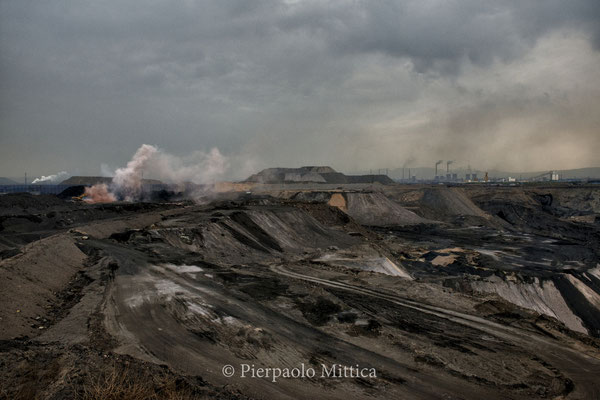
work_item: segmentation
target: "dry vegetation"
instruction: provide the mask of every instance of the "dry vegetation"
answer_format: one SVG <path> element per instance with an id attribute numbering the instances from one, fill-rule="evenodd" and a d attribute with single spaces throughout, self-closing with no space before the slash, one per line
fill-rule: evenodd
<path id="1" fill-rule="evenodd" d="M 204 398 L 197 395 L 174 377 L 163 374 L 157 375 L 141 374 L 126 367 L 114 365 L 112 368 L 105 371 L 99 376 L 92 378 L 83 385 L 83 390 L 79 393 L 77 398 L 83 400 L 146 400 L 161 399 L 170 400 L 199 399 Z"/>

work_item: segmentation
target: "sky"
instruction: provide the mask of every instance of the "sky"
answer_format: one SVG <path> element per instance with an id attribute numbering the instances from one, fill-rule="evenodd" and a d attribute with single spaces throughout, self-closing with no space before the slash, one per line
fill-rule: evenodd
<path id="1" fill-rule="evenodd" d="M 409 166 L 432 166 L 439 158 L 475 168 L 515 171 L 561 169 L 600 166 L 600 4 L 599 0 L 512 0 L 302 1 L 242 0 L 192 1 L 143 0 L 70 1 L 0 0 L 0 176 L 47 175 L 63 171 L 73 174 L 99 175 L 123 166 L 144 142 L 179 157 L 216 148 L 230 161 L 226 178 L 240 179 L 264 167 L 315 165 L 330 165 L 341 172 Z"/>

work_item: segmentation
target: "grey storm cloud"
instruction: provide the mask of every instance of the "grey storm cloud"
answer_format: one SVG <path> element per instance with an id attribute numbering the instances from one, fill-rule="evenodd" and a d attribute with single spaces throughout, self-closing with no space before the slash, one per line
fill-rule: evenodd
<path id="1" fill-rule="evenodd" d="M 98 175 L 101 165 L 122 166 L 140 144 L 150 142 L 177 154 L 217 147 L 241 164 L 258 168 L 277 165 L 328 164 L 343 170 L 402 166 L 409 160 L 425 165 L 438 158 L 466 159 L 497 168 L 567 168 L 592 165 L 600 148 L 598 126 L 600 23 L 600 4 L 597 0 L 399 1 L 102 1 L 3 1 L 0 5 L 0 175 L 20 175 L 25 169 L 44 176 L 61 170 Z M 238 179 L 248 172 L 241 167 L 230 176 Z M 558 165 L 548 165 L 548 153 Z"/>
<path id="2" fill-rule="evenodd" d="M 334 42 L 336 47 L 343 51 L 356 52 L 380 52 L 396 57 L 409 57 L 418 71 L 438 67 L 454 71 L 465 58 L 474 63 L 488 65 L 496 58 L 506 61 L 522 56 L 536 41 L 539 37 L 552 30 L 565 27 L 583 28 L 590 33 L 596 45 L 600 44 L 600 3 L 592 1 L 579 1 L 567 2 L 554 0 L 544 1 L 483 1 L 471 0 L 437 1 L 415 1 L 398 2 L 391 1 L 371 2 L 368 7 L 360 10 L 346 24 L 342 24 Z"/>

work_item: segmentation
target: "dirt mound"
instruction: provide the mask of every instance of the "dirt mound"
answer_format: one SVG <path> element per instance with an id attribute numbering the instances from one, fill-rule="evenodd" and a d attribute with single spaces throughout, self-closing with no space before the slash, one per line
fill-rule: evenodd
<path id="1" fill-rule="evenodd" d="M 150 236 L 154 241 L 164 241 L 171 246 L 203 254 L 207 260 L 217 262 L 240 263 L 270 259 L 286 254 L 302 254 L 306 251 L 313 251 L 334 246 L 343 248 L 356 243 L 357 239 L 342 232 L 324 226 L 304 210 L 296 207 L 270 206 L 257 205 L 259 206 L 248 206 L 244 209 L 215 208 L 209 219 L 192 215 L 178 220 L 176 227 L 169 224 L 159 224 L 155 230 L 134 234 L 132 240 L 147 243 Z"/>
<path id="2" fill-rule="evenodd" d="M 323 173 L 321 175 L 327 183 L 336 184 L 350 184 L 371 183 L 392 184 L 395 182 L 386 175 L 379 174 L 363 175 L 345 175 L 341 173 Z"/>
<path id="3" fill-rule="evenodd" d="M 538 234 L 544 236 L 566 239 L 574 239 L 589 244 L 590 248 L 595 249 L 600 241 L 600 229 L 597 225 L 576 223 L 565 218 L 580 215 L 582 213 L 559 205 L 555 198 L 534 192 L 517 191 L 513 197 L 509 191 L 502 191 L 501 196 L 497 193 L 488 195 L 482 194 L 473 197 L 473 201 L 482 209 L 506 223 L 508 228 L 521 230 L 525 232 Z"/>
<path id="4" fill-rule="evenodd" d="M 365 271 L 376 272 L 392 276 L 396 276 L 411 280 L 413 279 L 408 272 L 402 267 L 394 263 L 387 257 L 379 255 L 368 254 L 368 252 L 363 256 L 358 257 L 354 254 L 348 254 L 345 252 L 330 252 L 332 253 L 327 253 L 313 261 L 325 263 L 331 265 L 335 265 L 360 271 Z"/>
<path id="5" fill-rule="evenodd" d="M 400 226 L 421 224 L 432 223 L 433 221 L 423 218 L 399 205 L 380 193 L 343 193 L 347 202 L 346 206 L 348 214 L 355 220 L 363 225 L 374 226 Z"/>
<path id="6" fill-rule="evenodd" d="M 31 242 L 36 241 L 53 234 L 58 230 L 62 230 L 86 224 L 92 221 L 120 217 L 161 209 L 177 207 L 177 205 L 168 203 L 122 203 L 91 205 L 82 202 L 64 201 L 53 195 L 34 195 L 26 193 L 20 193 L 0 196 L 0 259 L 12 257 L 20 252 L 19 248 Z"/>
<path id="7" fill-rule="evenodd" d="M 568 306 L 560 291 L 556 287 L 554 283 L 550 280 L 541 281 L 536 279 L 532 283 L 504 281 L 496 276 L 493 276 L 488 279 L 471 283 L 474 290 L 489 293 L 495 293 L 511 303 L 558 319 L 571 329 L 579 332 L 588 333 L 581 321 Z"/>
<path id="8" fill-rule="evenodd" d="M 69 208 L 68 203 L 53 195 L 44 195 L 46 194 L 35 195 L 28 193 L 16 193 L 12 194 L 0 195 L 0 215 L 5 215 L 20 214 L 24 212 L 31 213 L 41 212 L 53 207 L 64 208 Z"/>
<path id="9" fill-rule="evenodd" d="M 251 176 L 246 180 L 247 182 L 266 183 L 299 182 L 306 182 L 325 183 L 325 179 L 320 175 L 323 173 L 335 173 L 337 172 L 330 167 L 324 166 L 320 167 L 310 166 L 309 167 L 293 168 L 268 168 L 263 170 L 258 173 Z"/>
<path id="10" fill-rule="evenodd" d="M 401 226 L 428 223 L 432 223 L 433 221 L 421 217 L 391 200 L 383 194 L 378 192 L 340 192 L 336 191 L 332 192 L 322 191 L 306 191 L 299 192 L 290 197 L 292 200 L 301 202 L 320 203 L 326 202 L 330 206 L 336 207 L 346 213 L 360 224 L 371 226 Z"/>
<path id="11" fill-rule="evenodd" d="M 386 175 L 346 175 L 336 171 L 329 167 L 302 167 L 300 168 L 269 168 L 261 171 L 249 177 L 245 182 L 251 182 L 271 184 L 296 182 L 297 183 L 318 183 L 341 184 L 379 183 L 386 184 L 391 184 L 395 182 Z"/>
<path id="12" fill-rule="evenodd" d="M 581 212 L 591 212 L 600 214 L 600 188 L 587 188 L 585 189 L 557 190 L 548 190 L 548 193 L 552 194 L 554 200 L 558 205 Z"/>
<path id="13" fill-rule="evenodd" d="M 2 295 L 2 301 L 0 305 L 0 339 L 9 339 L 17 336 L 26 335 L 30 336 L 37 331 L 45 329 L 48 307 L 56 302 L 58 291 L 67 285 L 76 272 L 82 268 L 85 255 L 78 249 L 70 235 L 63 234 L 40 240 L 29 245 L 24 249 L 23 254 L 0 262 L 0 291 Z"/>
<path id="14" fill-rule="evenodd" d="M 82 185 L 76 185 L 67 188 L 57 195 L 58 198 L 67 200 L 76 197 L 83 195 L 85 191 L 86 186 Z"/>
<path id="15" fill-rule="evenodd" d="M 332 192 L 322 191 L 302 191 L 294 194 L 290 196 L 290 199 L 296 201 L 300 202 L 313 203 L 327 203 L 332 196 Z"/>
<path id="16" fill-rule="evenodd" d="M 452 223 L 459 226 L 478 225 L 489 225 L 491 222 L 491 217 L 474 203 L 463 189 L 443 186 L 444 187 L 427 187 L 414 190 L 402 190 L 395 192 L 389 193 L 390 198 L 424 218 Z"/>
<path id="17" fill-rule="evenodd" d="M 509 281 L 493 275 L 482 280 L 471 283 L 471 287 L 477 291 L 495 293 L 511 303 L 555 318 L 562 322 L 572 330 L 600 337 L 600 283 L 598 268 L 584 272 L 570 271 L 566 273 L 556 274 L 548 278 L 536 278 L 524 280 L 517 277 Z"/>
<path id="18" fill-rule="evenodd" d="M 433 189 L 426 189 L 421 200 L 422 204 L 437 212 L 438 214 L 447 216 L 466 215 L 485 217 L 487 214 L 476 205 L 461 189 L 455 188 L 445 188 Z"/>

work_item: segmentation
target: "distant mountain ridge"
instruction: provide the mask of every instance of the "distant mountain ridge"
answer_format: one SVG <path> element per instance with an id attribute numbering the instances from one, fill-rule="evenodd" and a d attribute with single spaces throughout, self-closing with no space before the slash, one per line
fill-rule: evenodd
<path id="1" fill-rule="evenodd" d="M 11 179 L 4 177 L 0 177 L 0 185 L 15 185 L 19 184 L 19 183 Z"/>

